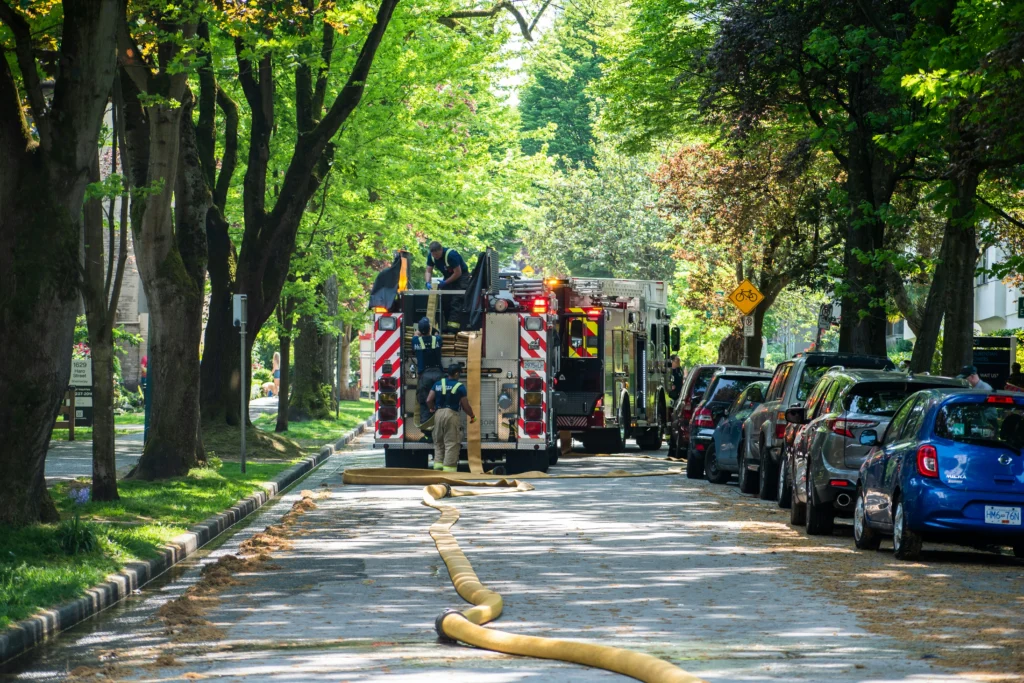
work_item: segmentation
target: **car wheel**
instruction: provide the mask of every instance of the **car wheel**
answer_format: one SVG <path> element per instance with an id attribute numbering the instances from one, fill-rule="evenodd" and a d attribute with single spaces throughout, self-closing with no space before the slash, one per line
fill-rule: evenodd
<path id="1" fill-rule="evenodd" d="M 709 448 L 705 455 L 706 471 L 708 481 L 717 484 L 724 484 L 728 482 L 730 478 L 730 473 L 721 469 L 718 462 L 714 443 Z"/>
<path id="2" fill-rule="evenodd" d="M 702 479 L 704 476 L 704 460 L 703 456 L 696 453 L 695 449 L 691 447 L 688 453 L 686 469 L 687 478 L 692 479 Z"/>
<path id="3" fill-rule="evenodd" d="M 832 504 L 816 501 L 812 477 L 808 475 L 806 486 L 806 530 L 809 535 L 832 535 L 834 528 L 834 519 L 835 513 Z"/>
<path id="4" fill-rule="evenodd" d="M 778 468 L 777 486 L 776 487 L 778 494 L 777 501 L 778 507 L 783 509 L 790 508 L 792 503 L 792 496 L 791 483 L 789 479 L 789 470 L 784 456 Z"/>
<path id="5" fill-rule="evenodd" d="M 777 473 L 772 464 L 765 445 L 762 438 L 761 443 L 759 463 L 759 474 L 758 497 L 762 500 L 775 500 L 777 492 Z"/>
<path id="6" fill-rule="evenodd" d="M 1024 559 L 1024 543 L 1020 543 L 1013 546 L 1013 553 L 1015 557 Z"/>
<path id="7" fill-rule="evenodd" d="M 858 490 L 854 513 L 854 541 L 857 548 L 863 550 L 877 550 L 880 544 L 881 538 L 878 532 L 870 527 L 867 520 L 863 495 Z"/>
<path id="8" fill-rule="evenodd" d="M 922 546 L 922 540 L 921 536 L 909 528 L 909 522 L 903 500 L 897 500 L 893 523 L 893 534 L 894 556 L 902 560 L 914 560 L 919 557 Z"/>
<path id="9" fill-rule="evenodd" d="M 640 450 L 660 450 L 662 443 L 662 438 L 660 428 L 656 427 L 652 427 L 646 429 L 635 435 L 636 442 Z"/>
<path id="10" fill-rule="evenodd" d="M 740 491 L 743 493 L 752 494 L 757 492 L 759 487 L 758 477 L 748 469 L 746 462 L 745 447 L 744 442 L 740 442 L 738 450 L 738 462 L 739 470 L 738 475 Z"/>
<path id="11" fill-rule="evenodd" d="M 797 483 L 790 476 L 785 477 L 789 480 L 789 484 L 786 488 L 788 494 L 790 505 L 790 524 L 796 526 L 801 526 L 806 524 L 807 514 L 807 507 L 806 503 L 801 503 L 792 493 Z M 782 468 L 784 472 L 792 474 L 785 458 L 782 462 Z M 780 496 L 780 505 L 782 505 Z"/>

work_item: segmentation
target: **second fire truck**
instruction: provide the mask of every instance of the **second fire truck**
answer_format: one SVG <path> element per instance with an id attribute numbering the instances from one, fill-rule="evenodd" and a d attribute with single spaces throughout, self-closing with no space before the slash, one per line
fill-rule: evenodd
<path id="1" fill-rule="evenodd" d="M 660 449 L 663 435 L 669 427 L 671 404 L 668 396 L 671 373 L 669 356 L 679 348 L 679 330 L 669 326 L 666 283 L 658 281 L 588 278 L 548 279 L 559 311 L 559 332 L 562 342 L 561 368 L 556 377 L 555 409 L 557 429 L 571 432 L 588 451 L 613 453 L 624 450 L 627 437 L 632 437 L 642 450 Z"/>

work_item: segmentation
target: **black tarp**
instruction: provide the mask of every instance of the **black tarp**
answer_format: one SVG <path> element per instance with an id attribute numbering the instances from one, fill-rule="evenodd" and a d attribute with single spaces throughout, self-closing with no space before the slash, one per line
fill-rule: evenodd
<path id="1" fill-rule="evenodd" d="M 395 256 L 392 265 L 378 274 L 372 287 L 369 300 L 369 308 L 382 307 L 390 310 L 397 295 L 402 266 L 403 255 L 400 253 Z"/>
<path id="2" fill-rule="evenodd" d="M 478 260 L 472 272 L 469 284 L 464 295 L 459 317 L 462 330 L 478 330 L 482 328 L 484 309 L 484 301 L 483 292 L 488 271 L 487 262 L 488 256 L 487 251 L 479 254 Z"/>

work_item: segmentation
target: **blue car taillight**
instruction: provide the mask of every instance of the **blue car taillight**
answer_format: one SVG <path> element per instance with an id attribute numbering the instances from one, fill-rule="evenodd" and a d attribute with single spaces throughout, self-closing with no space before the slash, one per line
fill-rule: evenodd
<path id="1" fill-rule="evenodd" d="M 917 467 L 918 473 L 925 477 L 934 478 L 938 477 L 938 471 L 937 452 L 934 446 L 928 444 L 924 444 L 918 447 L 916 455 Z"/>

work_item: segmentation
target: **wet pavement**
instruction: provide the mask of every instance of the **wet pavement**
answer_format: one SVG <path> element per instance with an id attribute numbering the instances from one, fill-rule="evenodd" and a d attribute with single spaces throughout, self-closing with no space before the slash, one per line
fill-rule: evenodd
<path id="1" fill-rule="evenodd" d="M 456 499 L 462 517 L 452 530 L 483 582 L 504 597 L 504 615 L 491 626 L 512 632 L 600 642 L 659 655 L 710 681 L 977 681 L 940 665 L 936 649 L 881 627 L 833 590 L 812 585 L 820 561 L 841 569 L 853 544 L 842 532 L 825 541 L 799 539 L 773 504 L 681 475 L 640 478 L 538 480 L 534 492 Z M 480 682 L 628 680 L 621 676 L 568 664 L 507 656 L 437 641 L 433 620 L 447 607 L 464 607 L 426 530 L 438 513 L 421 505 L 420 487 L 342 486 L 341 474 L 345 467 L 380 466 L 383 459 L 364 436 L 236 530 L 135 596 L 8 665 L 0 680 L 60 680 L 75 670 L 74 680 L 432 681 Z M 197 582 L 202 565 L 239 550 L 240 543 L 288 513 L 303 488 L 318 493 L 317 504 L 287 527 L 288 548 L 274 550 L 270 562 L 239 575 L 208 604 L 194 638 L 171 638 L 156 616 L 158 608 Z M 550 474 L 664 470 L 679 463 L 614 456 L 563 458 Z M 981 570 L 997 578 L 1010 604 L 1024 592 L 1024 564 L 1003 560 Z M 857 554 L 878 571 L 892 571 L 891 553 Z M 956 584 L 961 592 L 971 591 L 973 578 L 965 573 Z M 1009 671 L 992 669 L 985 680 L 1008 680 Z"/>

